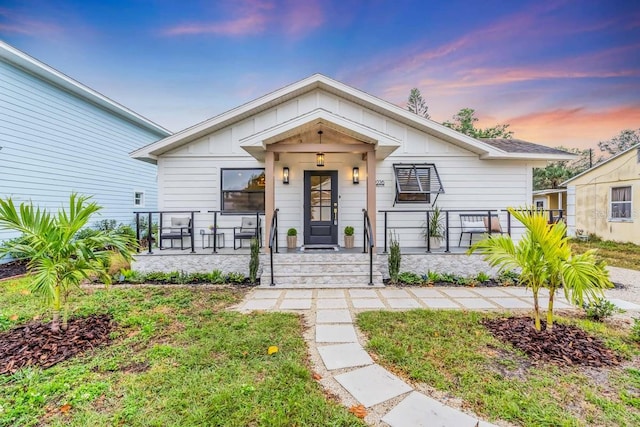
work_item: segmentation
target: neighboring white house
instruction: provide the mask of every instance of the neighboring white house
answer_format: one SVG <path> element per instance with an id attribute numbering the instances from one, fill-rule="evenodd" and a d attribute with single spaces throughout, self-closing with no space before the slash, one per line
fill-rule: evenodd
<path id="1" fill-rule="evenodd" d="M 131 157 L 158 164 L 159 210 L 198 210 L 195 234 L 211 225 L 212 215 L 203 214 L 211 210 L 222 211 L 222 226 L 240 225 L 238 216 L 223 215 L 257 210 L 265 212 L 265 235 L 269 236 L 269 228 L 274 209 L 278 209 L 279 240 L 283 242 L 288 228 L 297 228 L 299 244 L 339 244 L 344 227 L 350 225 L 356 228 L 356 242 L 363 242 L 363 208 L 369 212 L 378 247 L 384 236 L 384 210 L 430 210 L 434 204 L 445 210 L 501 209 L 502 228 L 506 226 L 505 207 L 529 205 L 532 199 L 532 168 L 545 166 L 548 161 L 572 159 L 572 154 L 518 140 L 477 140 L 337 81 L 317 74 L 137 150 Z M 404 246 L 424 246 L 423 236 L 415 229 L 403 229 L 406 224 L 421 225 L 424 213 L 391 214 L 389 229 L 394 229 Z M 460 230 L 460 219 L 452 217 L 451 222 Z M 458 235 L 453 235 L 451 241 L 458 244 Z"/>
<path id="2" fill-rule="evenodd" d="M 98 219 L 113 219 L 128 224 L 133 222 L 133 209 L 157 208 L 156 166 L 131 159 L 128 154 L 135 148 L 170 135 L 169 131 L 7 44 L 0 41 L 0 198 L 12 197 L 16 202 L 32 201 L 44 208 L 57 209 L 68 202 L 69 194 L 73 191 L 91 196 L 104 209 Z M 15 236 L 7 231 L 0 230 L 0 241 Z"/>

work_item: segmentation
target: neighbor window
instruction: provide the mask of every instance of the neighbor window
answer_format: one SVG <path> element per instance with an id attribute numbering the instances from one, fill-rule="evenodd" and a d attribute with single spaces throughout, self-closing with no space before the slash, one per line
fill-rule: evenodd
<path id="1" fill-rule="evenodd" d="M 143 207 L 144 205 L 144 192 L 134 192 L 134 206 Z"/>
<path id="2" fill-rule="evenodd" d="M 631 199 L 632 189 L 631 185 L 626 187 L 615 187 L 611 189 L 611 219 L 631 219 Z"/>
<path id="3" fill-rule="evenodd" d="M 436 194 L 443 193 L 444 191 L 434 164 L 394 164 L 394 172 L 396 180 L 396 194 L 395 203 L 431 203 L 431 194 Z"/>
<path id="4" fill-rule="evenodd" d="M 265 172 L 263 168 L 258 168 L 254 169 L 221 169 L 221 211 L 224 213 L 239 213 L 264 212 L 265 208 Z"/>

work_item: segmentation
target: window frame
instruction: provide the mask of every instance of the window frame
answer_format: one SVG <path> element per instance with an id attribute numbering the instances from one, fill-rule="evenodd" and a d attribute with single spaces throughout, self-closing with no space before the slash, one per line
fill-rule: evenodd
<path id="1" fill-rule="evenodd" d="M 263 200 L 262 203 L 264 207 L 266 200 L 266 192 L 264 187 L 262 190 L 224 190 L 224 175 L 225 171 L 243 171 L 260 170 L 265 175 L 265 167 L 230 167 L 228 168 L 220 168 L 220 202 L 219 200 L 220 211 L 222 215 L 230 215 L 253 214 L 257 212 L 264 215 L 264 210 L 243 211 L 239 211 L 225 209 L 224 203 L 225 193 L 236 193 L 253 194 L 262 193 Z M 266 188 L 266 181 L 265 186 Z"/>
<path id="2" fill-rule="evenodd" d="M 633 188 L 632 184 L 627 186 L 623 186 L 611 187 L 609 194 L 610 195 L 609 202 L 609 222 L 633 222 Z M 614 204 L 628 204 L 629 206 L 628 213 L 629 211 L 629 217 L 613 217 L 614 209 Z M 629 189 L 630 200 L 626 201 L 613 201 L 614 194 L 614 190 L 627 189 Z"/>
<path id="3" fill-rule="evenodd" d="M 138 190 L 134 190 L 133 205 L 136 207 L 145 207 L 145 192 L 143 191 Z M 139 197 L 140 202 L 138 204 L 138 195 L 140 195 L 140 199 Z"/>
<path id="4" fill-rule="evenodd" d="M 393 165 L 393 167 L 395 186 L 395 191 L 394 204 L 433 204 L 436 202 L 438 194 L 445 193 L 435 164 L 431 163 L 398 163 Z M 417 182 L 420 191 L 402 191 L 398 179 L 398 169 L 415 169 L 417 174 L 418 169 L 428 169 L 428 176 L 429 188 L 425 190 L 422 187 L 422 182 L 418 178 Z M 413 194 L 424 195 L 424 200 L 401 200 L 400 197 L 403 194 Z M 432 190 L 434 181 L 437 183 L 438 189 L 434 191 Z M 432 198 L 432 194 L 436 194 L 435 198 Z"/>

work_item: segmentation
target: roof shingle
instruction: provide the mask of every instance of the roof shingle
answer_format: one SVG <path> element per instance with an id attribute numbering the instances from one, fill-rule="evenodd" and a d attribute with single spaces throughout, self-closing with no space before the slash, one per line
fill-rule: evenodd
<path id="1" fill-rule="evenodd" d="M 495 138 L 479 138 L 479 140 L 505 152 L 514 153 L 524 153 L 547 154 L 572 154 L 565 151 L 517 139 Z"/>

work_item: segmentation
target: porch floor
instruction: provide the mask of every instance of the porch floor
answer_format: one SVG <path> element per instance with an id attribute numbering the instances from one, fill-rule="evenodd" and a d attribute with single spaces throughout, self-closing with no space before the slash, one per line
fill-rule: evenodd
<path id="1" fill-rule="evenodd" d="M 279 254 L 324 254 L 328 253 L 337 254 L 348 254 L 363 253 L 363 247 L 346 248 L 340 247 L 338 251 L 331 249 L 309 250 L 301 251 L 299 247 L 295 249 L 289 249 L 285 247 L 279 247 Z M 431 255 L 463 254 L 467 251 L 468 247 L 462 247 L 452 246 L 449 253 L 445 252 L 444 247 L 427 253 L 426 247 L 401 247 L 401 254 L 414 255 L 420 254 Z M 137 256 L 160 256 L 193 255 L 190 249 L 181 250 L 178 248 L 164 248 L 161 250 L 158 248 L 153 248 L 153 253 L 149 254 L 147 250 L 141 251 Z M 223 255 L 249 255 L 250 249 L 246 247 L 235 249 L 227 247 L 223 248 L 218 248 L 216 254 Z M 213 249 L 209 248 L 195 248 L 195 255 L 209 255 L 213 254 Z M 376 254 L 384 254 L 384 247 L 376 247 Z"/>

